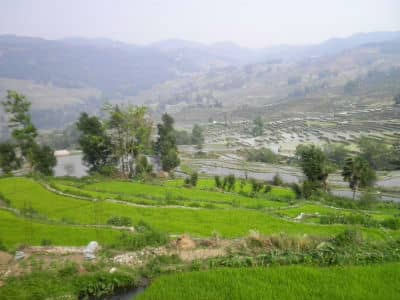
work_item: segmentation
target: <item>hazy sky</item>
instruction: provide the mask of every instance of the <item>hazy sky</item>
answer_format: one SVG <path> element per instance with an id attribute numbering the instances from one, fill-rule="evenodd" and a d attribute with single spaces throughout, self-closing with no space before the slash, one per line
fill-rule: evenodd
<path id="1" fill-rule="evenodd" d="M 95 37 L 106 37 L 131 43 L 142 44 L 170 38 L 177 38 L 210 43 L 218 41 L 232 41 L 244 46 L 257 47 L 279 44 L 315 43 L 333 37 L 341 37 L 360 32 L 400 30 L 400 0 L 276 0 L 272 1 L 266 0 L 133 0 L 0 0 L 0 34 L 12 34 L 43 37 L 53 39 L 72 36 Z"/>

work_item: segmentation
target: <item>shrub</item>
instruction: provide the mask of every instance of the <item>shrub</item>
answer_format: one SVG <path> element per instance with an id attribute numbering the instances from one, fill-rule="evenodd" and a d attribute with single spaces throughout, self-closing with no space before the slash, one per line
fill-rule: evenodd
<path id="1" fill-rule="evenodd" d="M 381 221 L 381 225 L 387 228 L 395 230 L 400 229 L 400 219 L 398 218 L 391 218 Z"/>
<path id="2" fill-rule="evenodd" d="M 254 179 L 251 179 L 252 194 L 254 195 L 260 191 L 262 189 L 263 185 L 262 183 Z"/>
<path id="3" fill-rule="evenodd" d="M 191 173 L 190 177 L 185 178 L 184 183 L 186 186 L 191 187 L 189 186 L 193 187 L 197 186 L 198 178 L 198 173 L 196 172 L 192 172 L 194 173 Z"/>
<path id="4" fill-rule="evenodd" d="M 235 182 L 236 180 L 235 175 L 232 174 L 225 177 L 223 182 L 222 187 L 228 191 L 230 191 L 234 190 L 235 186 Z"/>
<path id="5" fill-rule="evenodd" d="M 128 288 L 137 285 L 135 278 L 131 277 L 130 275 L 118 273 L 111 274 L 107 273 L 98 273 L 94 275 L 88 275 L 77 277 L 77 278 L 74 284 L 75 286 L 75 290 L 77 291 L 78 299 L 104 299 L 106 295 L 110 295 L 116 291 L 124 288 Z"/>
<path id="6" fill-rule="evenodd" d="M 302 193 L 303 196 L 307 199 L 311 198 L 315 193 L 319 191 L 320 187 L 321 187 L 319 183 L 310 181 L 309 182 L 308 180 L 303 182 Z"/>
<path id="7" fill-rule="evenodd" d="M 9 206 L 11 202 L 10 199 L 9 199 L 0 192 L 0 201 L 4 202 L 7 206 Z"/>
<path id="8" fill-rule="evenodd" d="M 323 224 L 360 224 L 367 227 L 375 227 L 379 225 L 377 221 L 376 221 L 369 215 L 356 214 L 344 215 L 333 214 L 329 215 L 325 215 L 320 217 L 320 223 Z"/>
<path id="9" fill-rule="evenodd" d="M 268 193 L 271 192 L 272 188 L 270 185 L 266 184 L 265 183 L 264 193 Z"/>
<path id="10" fill-rule="evenodd" d="M 7 247 L 6 247 L 1 239 L 0 240 L 0 251 L 7 251 Z"/>
<path id="11" fill-rule="evenodd" d="M 290 187 L 295 194 L 297 199 L 300 199 L 302 196 L 302 190 L 300 185 L 296 183 L 292 183 L 290 186 Z"/>
<path id="12" fill-rule="evenodd" d="M 195 186 L 193 187 L 197 186 L 198 178 L 198 174 L 197 172 L 193 172 L 190 177 L 190 182 L 191 186 Z"/>
<path id="13" fill-rule="evenodd" d="M 267 148 L 261 148 L 259 149 L 255 149 L 247 150 L 246 154 L 245 154 L 248 161 L 252 161 L 268 163 L 276 163 L 278 160 L 279 156 L 276 154 L 271 150 Z"/>
<path id="14" fill-rule="evenodd" d="M 44 239 L 42 240 L 41 241 L 41 246 L 48 246 L 52 245 L 52 241 L 48 239 Z"/>
<path id="15" fill-rule="evenodd" d="M 273 185 L 278 186 L 282 185 L 283 183 L 283 181 L 279 174 L 280 173 L 276 173 L 274 176 L 272 181 Z"/>
<path id="16" fill-rule="evenodd" d="M 135 171 L 136 175 L 137 176 L 144 179 L 153 171 L 153 166 L 150 164 L 149 163 L 147 157 L 144 155 L 140 155 L 137 161 L 137 163 L 135 167 Z"/>
<path id="17" fill-rule="evenodd" d="M 72 262 L 67 262 L 64 267 L 58 270 L 58 275 L 62 277 L 67 277 L 72 276 L 78 274 L 79 271 L 78 266 L 76 263 Z"/>
<path id="18" fill-rule="evenodd" d="M 215 182 L 215 186 L 218 188 L 222 188 L 222 184 L 221 180 L 219 176 L 215 176 L 214 178 Z"/>
<path id="19" fill-rule="evenodd" d="M 378 202 L 378 195 L 372 192 L 368 191 L 363 193 L 362 194 L 360 198 L 359 203 L 360 206 L 365 208 L 369 208 L 374 204 Z"/>
<path id="20" fill-rule="evenodd" d="M 340 233 L 335 237 L 333 241 L 336 245 L 343 246 L 348 245 L 361 244 L 362 242 L 362 234 L 360 231 L 353 229 L 346 229 L 344 232 Z"/>
<path id="21" fill-rule="evenodd" d="M 132 221 L 131 219 L 127 217 L 114 216 L 109 219 L 108 219 L 107 223 L 108 225 L 117 226 L 130 226 L 132 225 Z"/>
<path id="22" fill-rule="evenodd" d="M 141 221 L 136 227 L 137 232 L 133 233 L 122 232 L 117 241 L 113 246 L 116 247 L 122 248 L 126 250 L 138 250 L 143 248 L 147 246 L 154 246 L 154 247 L 163 245 L 168 242 L 168 236 L 165 234 L 156 230 L 147 224 Z"/>

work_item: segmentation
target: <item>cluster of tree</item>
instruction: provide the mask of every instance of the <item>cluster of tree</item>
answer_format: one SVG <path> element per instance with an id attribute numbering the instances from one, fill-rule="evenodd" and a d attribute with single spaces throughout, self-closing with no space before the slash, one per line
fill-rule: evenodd
<path id="1" fill-rule="evenodd" d="M 56 160 L 53 149 L 46 145 L 39 145 L 37 141 L 38 133 L 36 128 L 31 120 L 30 111 L 29 112 L 31 103 L 27 100 L 25 96 L 14 91 L 8 91 L 6 99 L 3 103 L 5 110 L 8 115 L 8 126 L 11 130 L 11 134 L 12 138 L 10 140 L 0 144 L 0 167 L 5 174 L 9 173 L 22 167 L 26 166 L 28 170 L 40 173 L 44 175 L 53 175 L 53 168 L 56 164 Z"/>
<path id="2" fill-rule="evenodd" d="M 215 186 L 220 189 L 222 189 L 228 191 L 232 191 L 235 189 L 235 185 L 236 181 L 235 175 L 232 174 L 227 176 L 222 179 L 218 176 L 215 176 L 214 178 L 215 182 Z"/>
<path id="3" fill-rule="evenodd" d="M 174 121 L 172 117 L 167 114 L 163 115 L 161 124 L 158 124 L 158 138 L 155 144 L 151 139 L 153 124 L 148 115 L 146 107 L 128 106 L 121 109 L 118 105 L 105 107 L 108 117 L 105 121 L 101 121 L 97 116 L 90 116 L 86 113 L 82 113 L 76 124 L 81 133 L 79 141 L 80 146 L 83 152 L 83 159 L 90 168 L 90 172 L 98 172 L 104 174 L 110 174 L 117 171 L 125 178 L 146 176 L 152 173 L 152 165 L 148 162 L 147 155 L 151 154 L 155 152 L 160 159 L 163 170 L 169 171 L 175 168 L 179 165 L 179 161 L 173 125 Z"/>
<path id="4" fill-rule="evenodd" d="M 158 138 L 155 147 L 155 151 L 160 157 L 163 170 L 168 172 L 172 170 L 177 167 L 180 163 L 180 158 L 179 160 L 175 134 L 174 123 L 174 119 L 166 113 L 162 117 L 162 123 L 157 125 L 158 129 Z"/>
<path id="5" fill-rule="evenodd" d="M 190 135 L 186 130 L 176 130 L 175 133 L 176 139 L 176 143 L 179 145 L 195 145 L 197 149 L 201 150 L 203 146 L 204 142 L 204 140 L 203 129 L 197 124 L 195 124 L 192 129 L 192 131 Z"/>
<path id="6" fill-rule="evenodd" d="M 329 163 L 327 156 L 322 149 L 319 148 L 314 145 L 299 145 L 296 150 L 296 155 L 305 176 L 306 176 L 306 180 L 303 184 L 303 196 L 307 197 L 311 196 L 314 191 L 321 189 L 327 191 L 328 187 L 327 183 L 328 175 L 334 170 Z M 349 187 L 353 190 L 353 198 L 355 198 L 358 189 L 360 188 L 372 186 L 376 179 L 376 174 L 374 169 L 362 154 L 355 156 L 350 156 L 345 159 L 343 163 L 343 168 L 342 175 L 344 180 L 349 183 Z"/>
<path id="7" fill-rule="evenodd" d="M 279 160 L 279 155 L 275 154 L 273 151 L 268 148 L 262 147 L 263 148 L 255 149 L 247 149 L 244 154 L 246 158 L 247 161 L 261 162 L 268 163 L 277 163 Z"/>
<path id="8" fill-rule="evenodd" d="M 253 126 L 251 134 L 255 137 L 263 135 L 264 131 L 264 122 L 261 117 L 262 116 L 259 116 L 253 120 Z"/>
<path id="9" fill-rule="evenodd" d="M 70 124 L 61 130 L 57 129 L 50 132 L 41 134 L 38 138 L 40 143 L 48 145 L 55 149 L 74 149 L 77 147 L 79 138 L 80 137 L 80 133 L 78 129 L 75 124 Z"/>
<path id="10" fill-rule="evenodd" d="M 394 101 L 396 105 L 400 105 L 400 93 L 394 96 Z"/>
<path id="11" fill-rule="evenodd" d="M 254 179 L 250 179 L 251 187 L 251 191 L 252 189 L 251 195 L 254 196 L 258 193 L 260 192 L 269 193 L 272 189 L 271 185 L 270 185 L 266 182 L 264 182 L 258 181 Z"/>
<path id="12" fill-rule="evenodd" d="M 323 150 L 328 160 L 334 167 L 339 168 L 343 168 L 344 163 L 345 159 L 349 156 L 349 151 L 346 149 L 344 144 L 336 143 L 329 143 L 324 145 Z"/>
<path id="13" fill-rule="evenodd" d="M 361 154 L 360 154 L 374 169 L 379 170 L 389 170 L 396 169 L 400 168 L 400 139 L 393 145 L 389 145 L 384 143 L 376 139 L 363 136 L 359 139 L 358 144 Z"/>

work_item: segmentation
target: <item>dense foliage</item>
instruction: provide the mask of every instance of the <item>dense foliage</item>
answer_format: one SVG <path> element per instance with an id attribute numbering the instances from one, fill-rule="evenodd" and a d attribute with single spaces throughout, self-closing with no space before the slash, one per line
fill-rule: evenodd
<path id="1" fill-rule="evenodd" d="M 30 169 L 44 175 L 53 175 L 53 168 L 56 164 L 56 160 L 53 149 L 45 145 L 41 146 L 37 143 L 36 139 L 38 135 L 37 130 L 31 120 L 30 111 L 31 103 L 27 100 L 25 96 L 14 91 L 8 91 L 6 100 L 3 104 L 9 116 L 8 123 L 12 136 L 12 142 L 6 142 L 0 145 L 0 165 L 4 173 L 8 173 L 21 167 L 26 163 Z"/>
<path id="2" fill-rule="evenodd" d="M 176 140 L 174 130 L 174 119 L 166 113 L 162 117 L 162 123 L 157 125 L 158 129 L 158 137 L 155 148 L 157 154 L 160 156 L 163 170 L 166 171 L 171 171 L 179 165 L 180 161 L 178 155 Z"/>

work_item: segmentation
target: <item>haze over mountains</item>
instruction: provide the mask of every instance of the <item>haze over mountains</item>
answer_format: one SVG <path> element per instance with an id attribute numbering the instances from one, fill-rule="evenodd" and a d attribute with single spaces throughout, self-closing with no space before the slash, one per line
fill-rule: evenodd
<path id="1" fill-rule="evenodd" d="M 152 104 L 158 112 L 166 109 L 168 104 L 192 103 L 196 99 L 204 105 L 218 106 L 235 103 L 240 104 L 241 99 L 247 103 L 245 94 L 260 97 L 264 92 L 265 104 L 281 99 L 287 98 L 290 93 L 298 98 L 306 97 L 311 87 L 314 93 L 317 89 L 311 79 L 300 79 L 301 87 L 292 84 L 286 89 L 265 90 L 262 86 L 275 85 L 280 81 L 287 83 L 290 76 L 301 76 L 301 68 L 311 63 L 316 72 L 327 71 L 340 73 L 357 60 L 357 51 L 366 52 L 365 48 L 381 50 L 369 53 L 370 62 L 366 64 L 358 64 L 355 76 L 374 68 L 378 71 L 382 71 L 382 66 L 390 67 L 381 60 L 391 61 L 391 68 L 399 66 L 400 45 L 400 32 L 376 32 L 356 34 L 347 38 L 331 39 L 317 45 L 289 46 L 284 45 L 260 49 L 251 49 L 242 47 L 230 42 L 222 42 L 209 45 L 181 40 L 166 40 L 144 46 L 133 45 L 106 39 L 69 38 L 60 40 L 49 40 L 8 35 L 0 36 L 0 93 L 4 96 L 6 89 L 17 89 L 26 94 L 31 99 L 34 118 L 38 119 L 40 127 L 45 128 L 61 127 L 75 119 L 80 110 L 97 111 L 105 101 L 111 101 Z M 334 82 L 344 85 L 351 77 L 339 80 L 331 74 L 324 79 L 329 87 Z M 328 63 L 333 62 L 341 55 L 353 58 L 347 65 L 341 62 L 333 66 Z M 63 115 L 56 118 L 50 111 L 63 109 Z M 229 103 L 228 98 L 236 100 Z M 262 99 L 258 104 L 263 105 Z M 383 51 L 387 57 L 383 58 Z"/>

